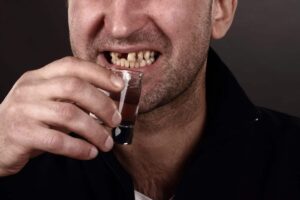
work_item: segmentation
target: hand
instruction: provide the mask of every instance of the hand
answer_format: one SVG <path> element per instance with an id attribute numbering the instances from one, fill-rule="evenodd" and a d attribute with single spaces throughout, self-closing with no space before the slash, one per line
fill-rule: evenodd
<path id="1" fill-rule="evenodd" d="M 20 171 L 31 158 L 44 152 L 48 152 L 82 160 L 92 159 L 97 155 L 98 149 L 102 151 L 109 151 L 113 145 L 113 141 L 108 130 L 109 127 L 115 127 L 121 122 L 121 116 L 114 101 L 97 88 L 112 92 L 119 92 L 124 86 L 122 79 L 106 69 L 95 64 L 84 61 L 71 57 L 66 57 L 37 70 L 26 72 L 16 83 L 2 103 L 0 105 L 0 176 L 5 176 L 14 174 Z M 93 118 L 89 116 L 90 112 L 95 114 L 100 120 L 104 122 L 104 125 L 99 124 Z M 74 138 L 67 134 L 73 132 L 85 139 Z"/>

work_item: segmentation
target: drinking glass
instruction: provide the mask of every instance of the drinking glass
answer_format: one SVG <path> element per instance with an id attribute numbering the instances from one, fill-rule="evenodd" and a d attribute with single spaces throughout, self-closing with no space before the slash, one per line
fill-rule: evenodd
<path id="1" fill-rule="evenodd" d="M 119 93 L 110 93 L 110 97 L 117 103 L 118 109 L 122 116 L 122 120 L 119 126 L 113 129 L 112 130 L 112 137 L 116 143 L 121 144 L 127 145 L 132 143 L 134 127 L 135 123 L 138 113 L 140 97 L 141 92 L 142 82 L 143 73 L 141 72 L 126 70 L 112 69 L 113 73 L 119 75 L 124 81 L 124 86 L 123 90 Z"/>

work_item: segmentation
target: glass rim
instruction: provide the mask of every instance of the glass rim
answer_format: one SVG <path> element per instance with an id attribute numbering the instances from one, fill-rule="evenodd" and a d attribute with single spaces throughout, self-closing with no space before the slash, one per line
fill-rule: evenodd
<path id="1" fill-rule="evenodd" d="M 143 76 L 143 72 L 130 70 L 126 69 L 112 68 L 107 68 L 113 72 L 126 72 L 132 75 L 142 77 Z"/>

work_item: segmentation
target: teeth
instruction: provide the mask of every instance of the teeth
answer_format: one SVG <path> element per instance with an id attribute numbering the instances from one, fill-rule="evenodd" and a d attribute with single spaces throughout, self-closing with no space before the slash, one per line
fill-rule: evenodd
<path id="1" fill-rule="evenodd" d="M 144 55 L 145 60 L 148 61 L 150 58 L 150 51 L 146 51 Z"/>
<path id="2" fill-rule="evenodd" d="M 155 56 L 155 52 L 152 51 L 150 55 L 150 56 L 154 58 Z"/>
<path id="3" fill-rule="evenodd" d="M 121 60 L 117 60 L 115 64 L 120 66 L 121 64 Z"/>
<path id="4" fill-rule="evenodd" d="M 124 67 L 125 67 L 125 65 L 126 59 L 122 58 L 121 61 L 121 66 Z"/>
<path id="5" fill-rule="evenodd" d="M 136 53 L 129 53 L 127 57 L 127 60 L 130 61 L 136 61 Z"/>
<path id="6" fill-rule="evenodd" d="M 152 64 L 152 61 L 150 60 L 146 60 L 146 62 L 148 65 Z"/>
<path id="7" fill-rule="evenodd" d="M 130 68 L 134 68 L 135 66 L 135 61 L 129 61 L 129 64 Z"/>
<path id="8" fill-rule="evenodd" d="M 139 52 L 138 55 L 138 60 L 141 61 L 142 61 L 144 57 L 143 54 L 144 56 L 143 52 Z"/>
<path id="9" fill-rule="evenodd" d="M 117 58 L 121 55 L 119 53 L 115 53 L 111 52 L 110 54 L 112 58 Z"/>
<path id="10" fill-rule="evenodd" d="M 128 68 L 129 68 L 130 64 L 128 60 L 125 60 L 125 67 Z"/>
<path id="11" fill-rule="evenodd" d="M 129 68 L 136 68 L 143 67 L 147 65 L 150 65 L 155 62 L 155 52 L 153 51 L 140 51 L 138 52 L 134 52 L 128 53 L 126 57 L 124 58 L 121 53 L 111 52 L 110 51 L 111 61 L 112 63 L 119 66 Z"/>
<path id="12" fill-rule="evenodd" d="M 141 67 L 147 66 L 145 65 L 147 64 L 145 60 L 142 60 L 140 64 Z"/>

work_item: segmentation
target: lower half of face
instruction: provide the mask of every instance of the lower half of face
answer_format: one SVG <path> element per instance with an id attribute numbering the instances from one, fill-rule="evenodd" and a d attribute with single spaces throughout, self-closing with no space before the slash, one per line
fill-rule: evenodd
<path id="1" fill-rule="evenodd" d="M 116 40 L 108 35 L 101 32 L 93 38 L 89 38 L 81 31 L 85 24 L 76 25 L 76 19 L 72 20 L 75 24 L 71 24 L 70 30 L 71 44 L 74 54 L 78 57 L 98 63 L 100 65 L 105 65 L 105 62 L 112 64 L 112 59 L 104 62 L 98 62 L 97 48 L 103 46 L 107 47 L 111 44 L 112 48 L 115 44 L 123 44 L 133 46 L 136 44 L 151 44 L 156 43 L 160 50 L 159 55 L 153 65 L 145 66 L 142 90 L 142 95 L 140 101 L 140 113 L 146 113 L 169 103 L 177 97 L 184 93 L 190 86 L 203 69 L 207 56 L 211 33 L 210 14 L 208 11 L 203 15 L 195 14 L 189 16 L 193 21 L 189 24 L 177 24 L 181 27 L 170 28 L 168 33 L 164 33 L 163 30 L 168 28 L 167 22 L 164 27 L 158 30 L 159 25 L 154 25 L 144 29 L 136 35 L 137 40 L 124 38 L 120 41 Z M 149 34 L 149 38 L 144 36 Z M 198 20 L 196 15 L 199 15 Z"/>

